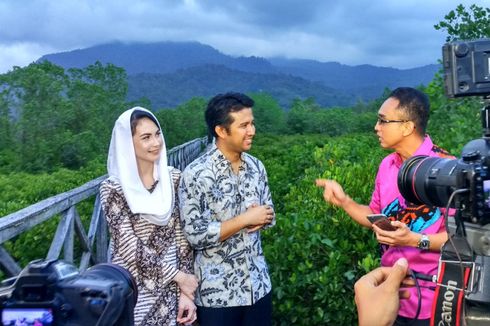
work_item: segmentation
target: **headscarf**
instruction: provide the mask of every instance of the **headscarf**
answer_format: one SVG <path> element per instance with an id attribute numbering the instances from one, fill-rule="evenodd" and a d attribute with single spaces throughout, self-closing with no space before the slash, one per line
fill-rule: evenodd
<path id="1" fill-rule="evenodd" d="M 145 187 L 139 175 L 131 131 L 131 125 L 130 120 L 132 113 L 136 110 L 145 111 L 154 117 L 159 129 L 161 129 L 157 119 L 151 112 L 141 107 L 135 107 L 122 113 L 116 121 L 112 132 L 112 136 L 109 149 L 107 165 L 109 177 L 114 178 L 120 183 L 126 200 L 132 213 L 137 214 L 151 223 L 159 225 L 166 225 L 171 217 L 174 204 L 174 189 L 169 167 L 167 165 L 167 156 L 165 142 L 163 137 L 163 133 L 160 134 L 162 138 L 162 147 L 160 157 L 154 164 L 154 179 L 158 181 L 154 190 L 150 193 Z"/>

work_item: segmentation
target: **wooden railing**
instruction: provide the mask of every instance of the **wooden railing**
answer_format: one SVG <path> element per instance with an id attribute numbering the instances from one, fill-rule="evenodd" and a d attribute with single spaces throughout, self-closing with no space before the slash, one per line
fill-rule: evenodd
<path id="1" fill-rule="evenodd" d="M 108 176 L 104 175 L 77 188 L 49 198 L 1 218 L 0 219 L 0 268 L 9 276 L 15 276 L 21 271 L 21 267 L 3 246 L 5 242 L 60 214 L 61 218 L 47 254 L 46 259 L 58 259 L 63 250 L 63 260 L 74 264 L 74 236 L 78 237 L 82 252 L 79 258 L 79 270 L 84 271 L 91 265 L 108 261 L 108 244 L 109 240 L 108 231 L 104 215 L 101 208 L 98 190 L 100 183 Z M 203 152 L 207 143 L 207 138 L 199 138 L 176 147 L 168 151 L 168 164 L 182 170 Z M 88 231 L 86 232 L 75 205 L 95 195 L 94 207 Z"/>

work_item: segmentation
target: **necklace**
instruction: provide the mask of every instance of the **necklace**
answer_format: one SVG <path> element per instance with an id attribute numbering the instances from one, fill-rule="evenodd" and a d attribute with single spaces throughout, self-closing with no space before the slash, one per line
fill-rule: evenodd
<path id="1" fill-rule="evenodd" d="M 156 180 L 150 188 L 147 188 L 147 190 L 151 193 L 154 191 L 159 181 L 160 180 Z"/>

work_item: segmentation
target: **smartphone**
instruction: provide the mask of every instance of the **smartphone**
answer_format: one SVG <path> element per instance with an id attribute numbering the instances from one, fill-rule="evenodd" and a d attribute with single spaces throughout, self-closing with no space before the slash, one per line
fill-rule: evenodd
<path id="1" fill-rule="evenodd" d="M 372 223 L 374 223 L 378 221 L 383 219 L 387 219 L 387 216 L 384 214 L 369 214 L 368 216 L 367 214 L 367 219 Z"/>
<path id="2" fill-rule="evenodd" d="M 391 223 L 387 216 L 384 214 L 370 214 L 368 215 L 367 216 L 368 220 L 373 224 L 374 224 L 380 228 L 387 231 L 395 231 L 397 228 L 391 225 Z"/>

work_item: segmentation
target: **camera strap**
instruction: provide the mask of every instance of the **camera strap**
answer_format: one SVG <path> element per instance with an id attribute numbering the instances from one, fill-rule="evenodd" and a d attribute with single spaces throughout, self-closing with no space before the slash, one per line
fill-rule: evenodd
<path id="1" fill-rule="evenodd" d="M 430 326 L 449 325 L 463 325 L 465 292 L 474 264 L 472 257 L 472 253 L 468 251 L 466 246 L 463 242 L 467 241 L 456 236 L 453 241 L 460 251 L 456 252 L 453 246 L 448 241 L 442 248 L 438 277 L 432 308 L 432 313 Z"/>

